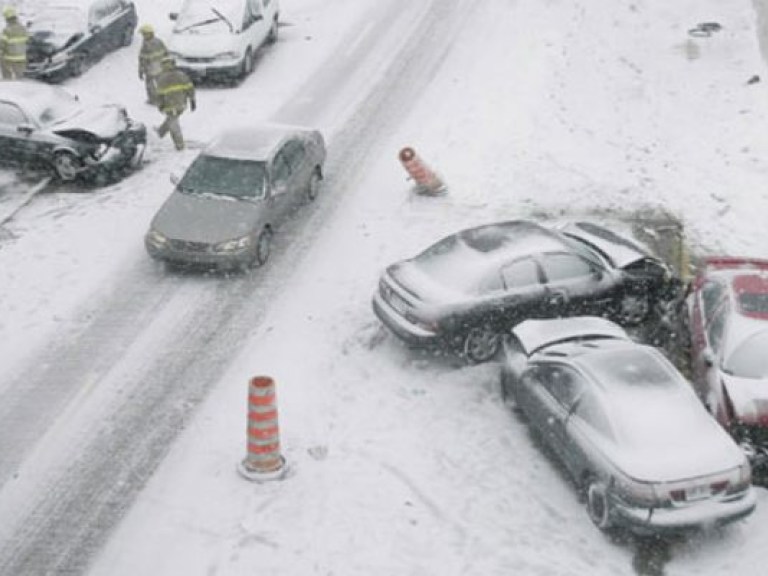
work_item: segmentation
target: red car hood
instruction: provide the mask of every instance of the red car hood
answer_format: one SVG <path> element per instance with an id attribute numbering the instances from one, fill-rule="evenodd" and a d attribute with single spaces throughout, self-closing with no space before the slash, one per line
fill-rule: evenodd
<path id="1" fill-rule="evenodd" d="M 722 380 L 732 404 L 737 419 L 743 423 L 768 427 L 768 379 L 753 379 L 741 378 L 721 373 Z"/>

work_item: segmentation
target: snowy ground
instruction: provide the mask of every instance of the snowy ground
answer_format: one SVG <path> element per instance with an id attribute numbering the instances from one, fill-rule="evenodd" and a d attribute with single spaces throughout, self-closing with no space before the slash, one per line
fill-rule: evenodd
<path id="1" fill-rule="evenodd" d="M 221 125 L 248 117 L 310 122 L 327 132 L 332 157 L 322 205 L 311 215 L 328 217 L 309 240 L 293 245 L 257 274 L 276 275 L 279 290 L 260 323 L 247 329 L 242 349 L 194 415 L 88 572 L 93 575 L 398 574 L 458 574 L 610 575 L 642 572 L 645 557 L 636 542 L 614 543 L 593 528 L 571 486 L 499 400 L 496 366 L 464 367 L 452 360 L 425 358 L 408 351 L 381 329 L 370 309 L 370 298 L 383 265 L 414 253 L 446 233 L 480 223 L 535 214 L 558 216 L 609 208 L 626 212 L 664 205 L 684 222 L 690 242 L 698 253 L 723 252 L 765 256 L 768 234 L 760 215 L 767 213 L 765 83 L 746 84 L 753 75 L 768 77 L 758 47 L 755 14 L 749 0 L 610 3 L 596 7 L 582 0 L 457 0 L 449 5 L 459 16 L 441 13 L 439 0 L 416 7 L 399 0 L 282 0 L 284 25 L 279 43 L 262 55 L 252 78 L 236 89 L 201 89 L 198 112 L 183 119 L 188 136 L 204 141 Z M 163 272 L 146 260 L 141 241 L 149 219 L 170 190 L 168 173 L 182 170 L 195 152 L 176 155 L 160 142 L 143 170 L 118 186 L 83 195 L 56 192 L 37 197 L 2 229 L 0 244 L 0 394 L 11 398 L 25 383 L 17 377 L 53 342 L 76 338 L 104 312 L 105 293 L 118 302 L 125 278 L 155 278 Z M 81 437 L 65 419 L 95 420 L 120 392 L 86 373 L 31 454 L 6 449 L 13 467 L 1 469 L 0 543 L 10 540 L 27 496 L 47 487 L 43 478 Z M 760 488 L 758 512 L 735 526 L 669 544 L 666 574 L 760 574 L 767 560 L 768 494 Z M 290 470 L 286 480 L 260 485 L 246 482 L 234 472 L 245 451 L 245 397 L 248 378 L 262 373 L 277 381 L 283 451 Z M 158 122 L 135 76 L 135 46 L 111 56 L 67 87 L 79 93 L 127 102 L 130 113 L 149 124 Z M 136 322 L 149 324 L 114 371 L 137 372 L 151 359 L 153 341 L 202 296 L 197 279 L 178 277 L 158 284 L 168 295 Z M 414 196 L 395 157 L 402 146 L 413 145 L 449 184 L 449 194 L 435 199 Z M 402 69 L 417 97 L 405 90 L 385 92 L 393 52 L 417 64 Z M 162 35 L 171 2 L 138 1 L 142 21 L 152 20 Z M 724 28 L 710 38 L 691 38 L 686 31 L 701 21 L 718 21 Z M 346 158 L 349 134 L 366 134 L 360 155 Z M 408 34 L 421 28 L 436 32 L 410 47 Z M 344 66 L 345 83 L 323 80 Z M 450 45 L 441 45 L 438 32 L 456 34 Z M 373 22 L 390 23 L 371 37 Z M 341 58 L 365 51 L 366 60 Z"/>

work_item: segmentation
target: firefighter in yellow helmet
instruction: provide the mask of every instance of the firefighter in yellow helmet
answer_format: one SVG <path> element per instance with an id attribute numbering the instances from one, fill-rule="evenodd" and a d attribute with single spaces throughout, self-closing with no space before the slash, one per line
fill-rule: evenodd
<path id="1" fill-rule="evenodd" d="M 170 132 L 172 139 L 177 150 L 184 150 L 184 143 L 179 118 L 186 109 L 188 103 L 192 112 L 196 109 L 195 91 L 194 86 L 187 74 L 176 68 L 174 59 L 167 55 L 162 61 L 162 71 L 157 80 L 157 104 L 159 109 L 165 116 L 164 122 L 156 129 L 157 133 L 161 138 Z"/>
<path id="2" fill-rule="evenodd" d="M 25 27 L 19 23 L 16 11 L 13 7 L 9 6 L 3 9 L 3 14 L 6 21 L 6 25 L 0 37 L 0 65 L 3 79 L 22 79 L 26 70 L 27 60 L 27 49 L 28 33 Z"/>
<path id="3" fill-rule="evenodd" d="M 167 48 L 161 39 L 155 36 L 153 27 L 148 24 L 144 24 L 139 29 L 143 39 L 139 55 L 139 79 L 144 79 L 147 96 L 147 101 L 151 104 L 156 104 L 156 86 L 157 78 L 162 71 L 162 59 L 168 55 Z"/>

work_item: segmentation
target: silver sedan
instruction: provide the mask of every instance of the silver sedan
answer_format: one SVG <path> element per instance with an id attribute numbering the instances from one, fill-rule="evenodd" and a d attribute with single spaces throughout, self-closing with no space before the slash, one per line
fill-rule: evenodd
<path id="1" fill-rule="evenodd" d="M 535 430 L 583 490 L 590 519 L 602 530 L 620 526 L 641 534 L 676 532 L 735 521 L 753 512 L 757 500 L 751 485 L 751 469 L 743 452 L 702 406 L 688 383 L 657 349 L 631 341 L 620 326 L 598 317 L 577 317 L 568 319 L 524 321 L 512 330 L 512 337 L 505 343 L 506 359 L 502 373 L 502 395 L 512 398 Z"/>
<path id="2" fill-rule="evenodd" d="M 265 264 L 269 259 L 273 234 L 301 205 L 316 198 L 320 189 L 326 152 L 324 139 L 318 130 L 281 125 L 264 125 L 251 128 L 239 128 L 226 131 L 206 146 L 176 183 L 176 188 L 154 217 L 145 238 L 146 249 L 153 258 L 173 263 L 228 269 L 239 269 Z"/>

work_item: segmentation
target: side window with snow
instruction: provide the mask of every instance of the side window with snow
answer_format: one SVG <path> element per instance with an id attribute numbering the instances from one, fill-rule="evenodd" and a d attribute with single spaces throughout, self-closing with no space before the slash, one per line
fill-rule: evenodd
<path id="1" fill-rule="evenodd" d="M 724 288 L 719 282 L 708 281 L 703 286 L 701 290 L 701 295 L 702 309 L 704 317 L 707 321 L 712 318 L 724 295 Z"/>
<path id="2" fill-rule="evenodd" d="M 282 183 L 286 183 L 290 175 L 291 171 L 290 166 L 284 151 L 280 151 L 275 158 L 272 165 L 272 170 L 273 184 Z"/>
<path id="3" fill-rule="evenodd" d="M 544 272 L 548 282 L 555 282 L 587 277 L 591 275 L 591 268 L 589 263 L 585 260 L 573 254 L 561 253 L 551 253 L 545 255 L 542 261 Z"/>
<path id="4" fill-rule="evenodd" d="M 5 102 L 0 102 L 0 126 L 7 128 L 14 128 L 19 125 L 24 123 L 26 119 L 22 111 L 16 105 Z"/>
<path id="5" fill-rule="evenodd" d="M 291 140 L 284 146 L 284 152 L 292 172 L 297 172 L 300 168 L 306 156 L 306 151 L 303 143 L 297 140 Z"/>
<path id="6" fill-rule="evenodd" d="M 525 258 L 511 263 L 501 269 L 501 277 L 507 290 L 511 290 L 538 285 L 540 282 L 537 263 L 531 258 Z"/>

